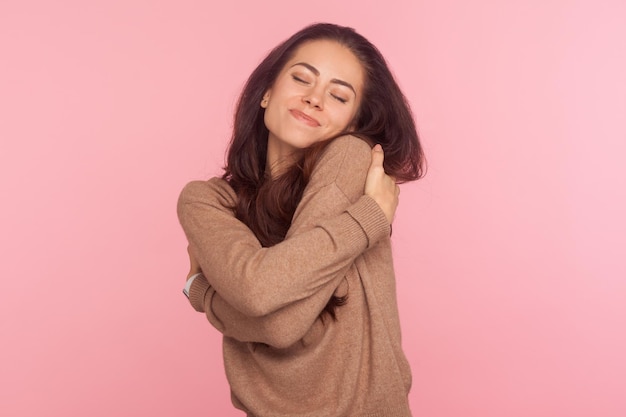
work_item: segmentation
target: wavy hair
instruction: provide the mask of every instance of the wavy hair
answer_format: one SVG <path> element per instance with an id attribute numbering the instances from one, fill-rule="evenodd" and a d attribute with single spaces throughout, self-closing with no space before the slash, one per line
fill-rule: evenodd
<path id="1" fill-rule="evenodd" d="M 284 240 L 315 164 L 324 147 L 333 139 L 344 134 L 352 134 L 372 143 L 380 143 L 385 153 L 384 166 L 386 173 L 403 182 L 419 179 L 425 172 L 425 160 L 409 105 L 394 78 L 383 56 L 375 46 L 352 28 L 326 23 L 317 23 L 304 28 L 274 48 L 251 74 L 244 87 L 236 106 L 233 131 L 227 154 L 223 177 L 231 186 L 239 198 L 234 209 L 235 215 L 253 231 L 263 246 L 270 247 Z M 303 43 L 317 40 L 329 40 L 337 42 L 350 50 L 358 59 L 363 67 L 365 75 L 362 99 L 353 124 L 353 129 L 307 148 L 298 161 L 275 178 L 271 178 L 266 171 L 267 144 L 269 132 L 264 122 L 264 111 L 260 103 L 266 91 L 272 87 L 282 69 Z M 346 302 L 346 297 L 333 296 L 321 314 L 325 312 L 335 319 L 335 309 Z"/>

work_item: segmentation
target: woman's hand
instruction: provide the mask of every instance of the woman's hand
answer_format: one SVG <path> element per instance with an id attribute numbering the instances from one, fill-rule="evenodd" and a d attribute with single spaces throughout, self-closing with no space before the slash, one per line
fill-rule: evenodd
<path id="1" fill-rule="evenodd" d="M 365 186 L 365 194 L 374 199 L 381 208 L 389 221 L 390 224 L 393 220 L 398 203 L 398 198 L 400 190 L 394 178 L 386 174 L 383 167 L 384 153 L 381 146 L 378 144 L 373 147 L 371 164 L 367 176 Z"/>
<path id="2" fill-rule="evenodd" d="M 189 256 L 190 262 L 190 270 L 188 274 L 186 279 L 197 273 L 201 273 L 202 271 L 200 266 L 192 252 L 190 247 L 188 244 L 187 251 Z"/>

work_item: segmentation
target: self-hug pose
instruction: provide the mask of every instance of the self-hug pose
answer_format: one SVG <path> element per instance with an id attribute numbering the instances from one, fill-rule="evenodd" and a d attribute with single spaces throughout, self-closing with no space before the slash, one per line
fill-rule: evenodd
<path id="1" fill-rule="evenodd" d="M 272 50 L 250 76 L 238 102 L 224 176 L 190 183 L 181 191 L 177 213 L 188 240 L 191 269 L 184 288 L 194 309 L 205 313 L 211 324 L 223 334 L 224 363 L 234 406 L 255 417 L 411 416 L 407 397 L 411 383 L 410 369 L 402 349 L 390 239 L 391 225 L 398 202 L 399 189 L 396 183 L 418 179 L 424 172 L 424 158 L 408 104 L 377 48 L 352 29 L 330 24 L 316 24 L 303 29 Z"/>

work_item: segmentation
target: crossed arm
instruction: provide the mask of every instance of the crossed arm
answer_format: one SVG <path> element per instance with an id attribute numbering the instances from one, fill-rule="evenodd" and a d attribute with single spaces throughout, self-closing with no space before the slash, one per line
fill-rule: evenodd
<path id="1" fill-rule="evenodd" d="M 210 322 L 225 335 L 241 341 L 263 342 L 276 347 L 288 346 L 301 338 L 311 326 L 339 284 L 346 270 L 357 256 L 379 240 L 389 235 L 389 223 L 397 204 L 397 187 L 391 178 L 384 175 L 381 152 L 373 151 L 362 140 L 346 137 L 331 143 L 316 167 L 285 241 L 270 248 L 262 248 L 255 236 L 246 226 L 235 218 L 230 208 L 236 196 L 223 180 L 190 183 L 182 192 L 178 207 L 180 220 L 189 241 L 193 273 L 201 270 L 204 274 L 192 285 L 190 299 L 196 310 L 205 311 Z"/>

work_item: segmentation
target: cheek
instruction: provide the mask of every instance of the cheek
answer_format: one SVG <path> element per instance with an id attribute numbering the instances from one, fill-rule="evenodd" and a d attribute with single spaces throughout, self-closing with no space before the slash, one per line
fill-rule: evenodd
<path id="1" fill-rule="evenodd" d="M 271 131 L 275 129 L 276 124 L 275 115 L 275 111 L 273 110 L 271 105 L 265 109 L 264 114 L 264 123 L 266 128 Z"/>
<path id="2" fill-rule="evenodd" d="M 281 112 L 281 107 L 277 104 L 277 100 L 272 103 L 270 99 L 270 105 L 265 109 L 264 114 L 264 123 L 266 128 L 271 132 L 275 133 L 275 134 L 279 132 L 287 120 L 284 119 L 285 115 L 284 112 Z"/>
<path id="3" fill-rule="evenodd" d="M 335 120 L 336 122 L 337 127 L 338 127 L 343 130 L 344 129 L 350 127 L 353 121 L 356 114 L 356 112 L 352 110 L 346 110 L 344 109 L 337 117 Z"/>

